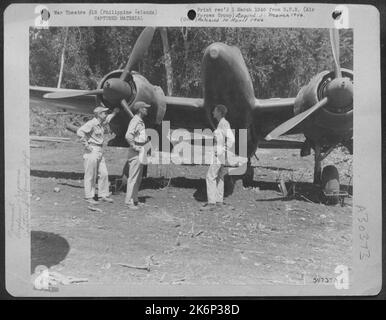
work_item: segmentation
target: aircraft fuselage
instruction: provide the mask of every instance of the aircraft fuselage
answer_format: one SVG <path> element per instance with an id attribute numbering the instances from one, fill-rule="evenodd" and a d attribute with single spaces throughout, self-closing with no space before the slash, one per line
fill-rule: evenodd
<path id="1" fill-rule="evenodd" d="M 216 104 L 222 104 L 226 106 L 228 110 L 226 118 L 233 129 L 248 129 L 248 156 L 255 152 L 257 145 L 257 136 L 254 132 L 252 108 L 253 109 L 255 98 L 252 81 L 244 60 L 239 49 L 233 46 L 229 46 L 223 43 L 213 43 L 206 48 L 202 62 L 202 78 L 203 88 L 204 106 L 208 118 L 213 122 L 212 110 Z"/>

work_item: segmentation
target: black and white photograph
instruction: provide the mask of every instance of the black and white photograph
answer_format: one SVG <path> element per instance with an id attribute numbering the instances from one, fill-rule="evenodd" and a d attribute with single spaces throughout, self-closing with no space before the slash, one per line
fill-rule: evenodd
<path id="1" fill-rule="evenodd" d="M 364 246 L 367 224 L 359 229 L 362 246 L 359 253 L 355 243 L 357 224 L 367 222 L 367 211 L 359 205 L 359 212 L 366 214 L 360 221 L 355 210 L 357 183 L 361 184 L 357 154 L 364 151 L 357 148 L 356 109 L 364 106 L 356 102 L 355 27 L 315 26 L 251 26 L 218 24 L 193 26 L 189 23 L 167 26 L 153 21 L 147 25 L 110 24 L 104 19 L 104 25 L 76 25 L 68 16 L 66 25 L 38 26 L 30 25 L 28 29 L 28 97 L 27 114 L 28 153 L 23 153 L 28 164 L 28 221 L 29 281 L 31 289 L 36 295 L 77 294 L 79 288 L 128 286 L 131 296 L 162 295 L 175 291 L 179 295 L 287 295 L 279 288 L 305 288 L 314 294 L 322 292 L 341 294 L 353 287 L 356 260 L 370 259 L 372 252 Z M 59 11 L 46 7 L 39 11 L 43 22 L 50 22 Z M 201 10 L 187 13 L 188 20 L 199 19 Z M 295 6 L 289 12 L 295 18 L 304 11 Z M 120 17 L 127 13 L 120 9 L 107 13 Z M 224 5 L 218 17 L 227 16 L 230 8 Z M 145 293 L 131 288 L 155 288 Z M 11 203 L 12 214 L 21 210 Z M 251 9 L 261 14 L 270 9 Z M 17 185 L 23 184 L 18 170 Z M 20 223 L 11 216 L 10 224 Z M 102 8 L 94 13 L 103 16 Z M 233 15 L 249 12 L 241 10 Z"/>

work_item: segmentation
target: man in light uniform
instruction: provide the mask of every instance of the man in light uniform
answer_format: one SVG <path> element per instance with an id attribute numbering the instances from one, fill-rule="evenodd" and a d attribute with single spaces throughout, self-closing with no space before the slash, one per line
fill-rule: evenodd
<path id="1" fill-rule="evenodd" d="M 129 145 L 128 155 L 129 169 L 129 175 L 127 181 L 127 189 L 125 203 L 129 209 L 138 210 L 138 191 L 142 180 L 142 176 L 144 161 L 146 157 L 145 146 L 147 142 L 147 138 L 143 119 L 148 113 L 148 108 L 151 106 L 141 101 L 139 101 L 134 104 L 133 109 L 134 115 L 129 124 L 125 137 Z"/>
<path id="2" fill-rule="evenodd" d="M 85 171 L 84 178 L 84 185 L 86 201 L 92 204 L 97 204 L 98 202 L 94 200 L 95 194 L 95 189 L 97 177 L 99 177 L 98 182 L 98 197 L 100 197 L 102 201 L 109 202 L 114 202 L 109 196 L 109 188 L 108 173 L 104 157 L 102 152 L 104 139 L 105 125 L 110 122 L 113 117 L 119 112 L 119 108 L 114 109 L 113 113 L 107 115 L 108 108 L 99 106 L 94 109 L 95 117 L 87 122 L 77 130 L 77 134 L 85 146 L 86 152 L 83 157 L 84 159 L 84 167 Z"/>
<path id="3" fill-rule="evenodd" d="M 208 203 L 200 209 L 203 210 L 211 210 L 215 209 L 217 205 L 223 204 L 224 186 L 224 177 L 227 172 L 225 166 L 228 154 L 235 141 L 235 138 L 229 123 L 225 118 L 228 109 L 223 105 L 219 104 L 213 110 L 213 116 L 218 122 L 217 128 L 214 132 L 214 154 L 213 161 L 210 165 L 207 173 L 206 180 Z"/>

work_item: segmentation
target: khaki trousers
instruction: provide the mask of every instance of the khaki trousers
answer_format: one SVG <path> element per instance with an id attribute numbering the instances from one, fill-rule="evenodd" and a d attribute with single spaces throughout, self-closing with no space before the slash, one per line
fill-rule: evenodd
<path id="1" fill-rule="evenodd" d="M 96 183 L 98 179 L 98 197 L 105 197 L 109 196 L 109 188 L 108 173 L 104 157 L 103 156 L 101 147 L 91 146 L 92 150 L 90 153 L 86 153 L 83 157 L 84 161 L 84 169 L 85 171 L 84 176 L 84 180 L 85 198 L 93 198 L 96 193 Z"/>
<path id="2" fill-rule="evenodd" d="M 131 155 L 128 160 L 129 164 L 129 175 L 127 181 L 127 188 L 125 200 L 126 204 L 134 203 L 138 203 L 138 193 L 139 189 L 142 179 L 143 165 L 140 161 L 139 157 L 139 153 L 129 149 L 129 155 Z"/>
<path id="3" fill-rule="evenodd" d="M 223 202 L 224 188 L 224 177 L 227 171 L 223 164 L 213 163 L 209 167 L 206 177 L 207 195 L 208 203 L 214 204 L 217 202 Z"/>

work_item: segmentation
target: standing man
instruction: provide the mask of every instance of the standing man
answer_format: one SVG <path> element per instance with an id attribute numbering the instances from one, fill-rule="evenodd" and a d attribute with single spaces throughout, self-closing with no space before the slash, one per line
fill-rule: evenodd
<path id="1" fill-rule="evenodd" d="M 134 116 L 131 120 L 128 127 L 125 137 L 129 145 L 128 155 L 129 169 L 129 175 L 127 181 L 127 189 L 125 203 L 129 209 L 135 210 L 138 209 L 138 191 L 141 183 L 143 168 L 146 156 L 144 147 L 147 142 L 147 138 L 143 119 L 147 116 L 150 105 L 138 100 L 133 107 Z"/>
<path id="2" fill-rule="evenodd" d="M 224 187 L 224 177 L 227 172 L 225 166 L 228 153 L 235 142 L 235 138 L 230 126 L 229 122 L 224 118 L 227 113 L 227 109 L 224 105 L 218 104 L 213 110 L 213 116 L 218 122 L 217 128 L 214 132 L 214 145 L 213 143 L 214 154 L 213 161 L 210 165 L 207 173 L 206 180 L 208 203 L 200 209 L 203 210 L 211 210 L 215 209 L 216 205 L 220 205 L 223 204 Z"/>
<path id="3" fill-rule="evenodd" d="M 112 203 L 114 201 L 109 196 L 109 189 L 108 172 L 102 150 L 103 148 L 104 134 L 105 130 L 104 126 L 109 123 L 114 116 L 119 112 L 119 108 L 115 108 L 111 114 L 107 115 L 108 108 L 99 106 L 94 109 L 95 117 L 87 122 L 77 130 L 77 134 L 84 145 L 87 152 L 83 155 L 84 161 L 84 180 L 85 198 L 88 203 L 93 204 L 98 204 L 98 202 L 94 200 L 95 194 L 95 189 L 97 178 L 98 178 L 98 196 L 103 201 Z"/>

